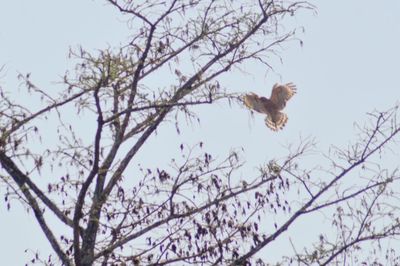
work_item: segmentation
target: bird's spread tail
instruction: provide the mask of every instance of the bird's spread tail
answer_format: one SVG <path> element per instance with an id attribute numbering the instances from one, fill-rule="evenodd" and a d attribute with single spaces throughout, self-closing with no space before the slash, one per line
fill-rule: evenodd
<path id="1" fill-rule="evenodd" d="M 288 120 L 288 116 L 284 113 L 279 112 L 279 115 L 276 115 L 275 119 L 273 120 L 271 116 L 269 115 L 265 117 L 265 123 L 267 127 L 274 131 L 277 131 L 282 129 L 286 124 Z"/>

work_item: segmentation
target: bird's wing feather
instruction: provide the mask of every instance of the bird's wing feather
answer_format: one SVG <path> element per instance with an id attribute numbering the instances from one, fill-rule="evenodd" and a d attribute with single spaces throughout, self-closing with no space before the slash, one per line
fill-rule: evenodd
<path id="1" fill-rule="evenodd" d="M 286 103 L 296 92 L 296 86 L 292 83 L 288 83 L 283 85 L 275 84 L 273 87 L 270 99 L 275 105 L 278 110 L 282 110 L 286 105 Z"/>
<path id="2" fill-rule="evenodd" d="M 253 93 L 252 93 L 244 96 L 244 104 L 249 108 L 261 113 L 267 114 L 268 112 L 267 108 L 266 107 L 266 101 L 269 101 L 264 97 L 260 97 L 257 95 Z"/>

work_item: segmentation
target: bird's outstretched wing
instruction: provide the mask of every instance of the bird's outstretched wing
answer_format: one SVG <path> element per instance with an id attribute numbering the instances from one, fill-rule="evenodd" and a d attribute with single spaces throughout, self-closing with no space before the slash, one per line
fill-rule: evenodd
<path id="1" fill-rule="evenodd" d="M 296 86 L 292 83 L 288 83 L 283 85 L 275 84 L 273 87 L 270 99 L 274 104 L 276 106 L 277 110 L 281 110 L 286 106 L 286 102 L 296 93 Z"/>
<path id="2" fill-rule="evenodd" d="M 257 95 L 253 93 L 249 93 L 251 94 L 246 94 L 243 99 L 244 100 L 244 104 L 250 109 L 254 110 L 261 113 L 268 114 L 267 106 L 266 101 L 267 103 L 267 99 L 264 97 L 260 97 Z"/>

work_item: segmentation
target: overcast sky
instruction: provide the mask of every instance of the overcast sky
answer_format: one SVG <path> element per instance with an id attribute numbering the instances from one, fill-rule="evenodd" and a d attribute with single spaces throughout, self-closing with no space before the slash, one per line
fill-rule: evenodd
<path id="1" fill-rule="evenodd" d="M 274 82 L 294 82 L 298 88 L 298 94 L 290 101 L 286 110 L 290 120 L 283 132 L 275 133 L 266 128 L 262 116 L 256 114 L 253 119 L 245 108 L 221 103 L 201 111 L 201 124 L 190 126 L 181 136 L 189 145 L 204 140 L 208 148 L 221 156 L 228 153 L 231 147 L 243 147 L 248 167 L 254 167 L 277 156 L 283 156 L 285 151 L 281 145 L 298 141 L 300 136 L 311 136 L 316 138 L 319 149 L 325 150 L 332 144 L 345 146 L 355 133 L 354 122 L 362 123 L 367 120 L 366 113 L 375 109 L 384 110 L 393 106 L 400 98 L 399 76 L 400 48 L 400 0 L 352 0 L 314 1 L 319 13 L 304 12 L 295 18 L 294 23 L 305 26 L 305 33 L 298 36 L 304 41 L 303 47 L 294 42 L 287 45 L 282 53 L 283 65 L 278 60 L 273 64 L 274 70 L 265 74 L 265 70 L 245 69 L 253 75 L 236 76 L 225 76 L 224 85 L 232 87 L 232 91 L 251 91 L 261 94 L 269 94 Z M 68 48 L 81 45 L 87 49 L 99 49 L 110 46 L 114 47 L 126 42 L 128 31 L 123 20 L 114 9 L 100 1 L 79 0 L 59 1 L 48 0 L 36 1 L 12 0 L 14 1 L 0 1 L 0 66 L 4 64 L 6 76 L 1 78 L 1 86 L 18 93 L 17 72 L 30 73 L 37 85 L 49 90 L 71 65 L 67 60 Z M 47 250 L 49 246 L 32 215 L 28 218 L 15 203 L 11 212 L 7 212 L 2 200 L 0 211 L 0 245 L 2 265 L 22 265 L 28 258 L 23 251 L 27 248 L 33 250 Z M 145 162 L 150 159 L 152 147 L 162 147 L 166 150 L 172 150 L 177 141 L 165 141 L 174 135 L 174 129 L 166 127 L 164 132 L 159 133 L 144 150 L 141 159 Z M 4 192 L 4 187 L 0 187 L 0 193 Z"/>

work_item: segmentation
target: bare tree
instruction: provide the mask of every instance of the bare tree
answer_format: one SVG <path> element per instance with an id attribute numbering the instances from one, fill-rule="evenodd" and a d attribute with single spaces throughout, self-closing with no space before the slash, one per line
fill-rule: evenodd
<path id="1" fill-rule="evenodd" d="M 212 103 L 223 98 L 240 102 L 240 97 L 225 90 L 218 81 L 219 76 L 247 62 L 260 62 L 269 69 L 268 56 L 276 54 L 282 44 L 295 37 L 295 31 L 284 32 L 281 26 L 285 17 L 295 15 L 299 10 L 315 8 L 307 2 L 266 0 L 252 1 L 209 0 L 127 1 L 107 0 L 109 4 L 128 17 L 133 36 L 127 46 L 93 53 L 81 49 L 70 52 L 78 62 L 74 71 L 63 78 L 64 89 L 57 94 L 35 86 L 28 75 L 20 75 L 30 97 L 39 101 L 30 105 L 1 87 L 0 118 L 0 144 L 1 182 L 6 186 L 5 199 L 8 205 L 17 200 L 33 211 L 35 218 L 58 258 L 41 261 L 46 264 L 83 265 L 154 265 L 179 264 L 229 265 L 264 264 L 268 261 L 258 253 L 267 248 L 278 238 L 287 238 L 284 233 L 303 217 L 323 213 L 329 216 L 338 234 L 312 232 L 319 237 L 315 243 L 301 251 L 293 243 L 293 251 L 282 259 L 282 263 L 325 264 L 359 259 L 363 242 L 373 243 L 379 251 L 381 241 L 396 239 L 399 232 L 398 209 L 398 173 L 381 167 L 378 159 L 394 142 L 400 130 L 396 118 L 397 109 L 371 114 L 374 125 L 360 129 L 360 141 L 346 149 L 335 149 L 330 157 L 332 164 L 328 170 L 315 172 L 301 166 L 304 155 L 314 147 L 312 141 L 307 140 L 290 149 L 287 158 L 266 163 L 255 176 L 240 179 L 236 172 L 243 164 L 240 151 L 231 152 L 224 160 L 217 160 L 204 150 L 202 142 L 192 146 L 181 145 L 179 158 L 172 159 L 171 167 L 163 169 L 157 165 L 132 167 L 143 146 L 162 123 L 174 123 L 179 134 L 182 115 L 188 119 L 197 119 L 192 106 Z M 397 259 L 394 248 L 386 258 L 377 251 L 370 256 L 395 263 Z M 55 229 L 55 220 L 65 225 L 63 230 Z M 275 217 L 272 226 L 267 226 L 267 217 Z M 52 176 L 54 181 L 50 182 L 43 176 Z M 166 79 L 157 84 L 160 76 Z"/>

